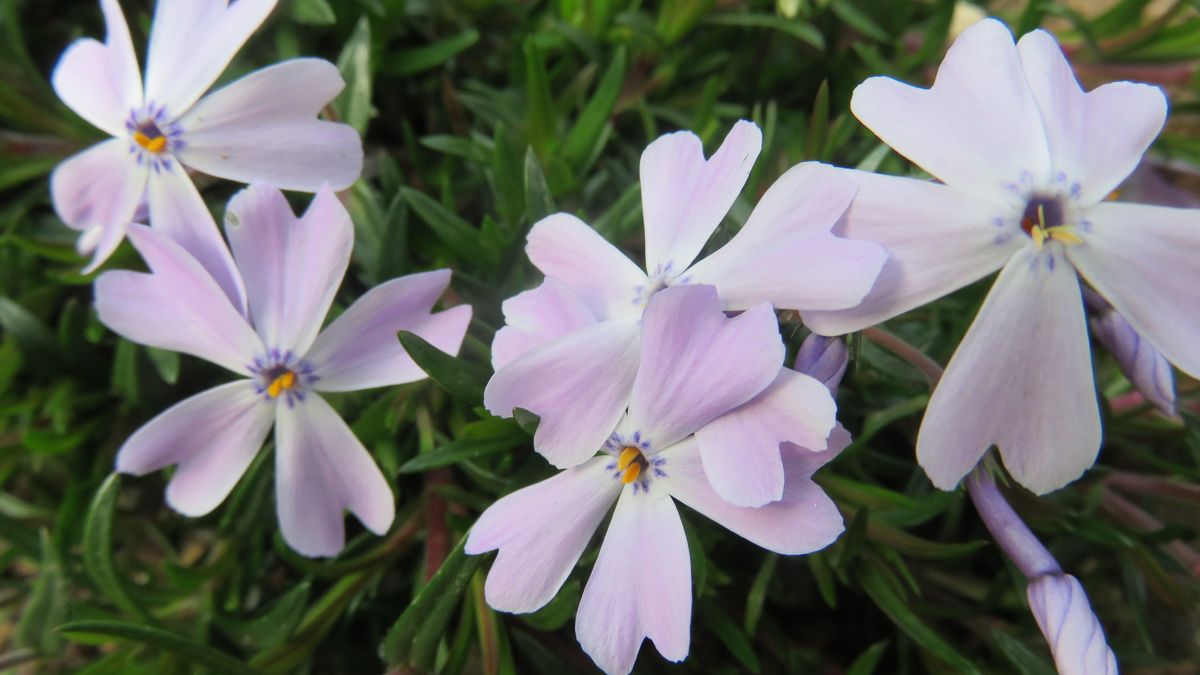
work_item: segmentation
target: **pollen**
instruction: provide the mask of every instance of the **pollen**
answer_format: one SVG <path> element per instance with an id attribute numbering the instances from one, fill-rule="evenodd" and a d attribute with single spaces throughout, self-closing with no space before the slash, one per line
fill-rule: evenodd
<path id="1" fill-rule="evenodd" d="M 1021 229 L 1031 237 L 1036 250 L 1041 250 L 1047 240 L 1052 240 L 1067 244 L 1079 244 L 1083 241 L 1074 230 L 1074 226 L 1065 223 L 1062 204 L 1056 200 L 1038 197 L 1030 201 L 1021 220 Z"/>
<path id="2" fill-rule="evenodd" d="M 284 392 L 290 390 L 296 385 L 297 379 L 296 375 L 292 370 L 287 370 L 273 379 L 267 388 L 268 397 L 273 398 L 277 398 Z"/>
<path id="3" fill-rule="evenodd" d="M 639 478 L 643 468 L 647 463 L 640 450 L 634 447 L 625 447 L 622 451 L 618 459 L 617 468 L 623 474 L 621 479 L 624 484 L 632 483 Z"/>
<path id="4" fill-rule="evenodd" d="M 160 135 L 150 136 L 140 130 L 133 132 L 133 138 L 138 145 L 152 153 L 158 154 L 164 150 L 167 144 L 167 137 Z"/>

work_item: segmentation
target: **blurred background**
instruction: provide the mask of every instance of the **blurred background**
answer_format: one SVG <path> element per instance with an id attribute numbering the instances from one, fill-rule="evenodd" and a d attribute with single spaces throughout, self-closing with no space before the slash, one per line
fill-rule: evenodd
<path id="1" fill-rule="evenodd" d="M 551 474 L 519 422 L 488 417 L 479 398 L 502 300 L 538 282 L 521 249 L 530 224 L 556 210 L 575 212 L 635 258 L 642 250 L 638 160 L 644 145 L 665 132 L 690 128 L 713 150 L 736 119 L 750 118 L 764 129 L 764 147 L 748 185 L 710 247 L 732 236 L 770 183 L 795 162 L 813 159 L 900 175 L 914 171 L 848 114 L 850 92 L 863 78 L 881 73 L 927 87 L 950 39 L 980 17 L 998 15 L 1019 34 L 1041 26 L 1056 32 L 1086 87 L 1127 78 L 1161 85 L 1172 103 L 1168 126 L 1118 198 L 1182 206 L 1200 206 L 1200 0 L 1007 1 L 977 4 L 944 0 L 283 0 L 222 77 L 221 83 L 291 56 L 321 56 L 339 64 L 347 88 L 325 114 L 353 125 L 364 135 L 368 163 L 361 181 L 342 195 L 355 220 L 357 248 L 334 313 L 381 281 L 415 271 L 451 266 L 456 276 L 445 304 L 471 303 L 476 317 L 459 360 L 422 360 L 437 381 L 329 397 L 381 465 L 400 498 L 392 533 L 376 538 L 349 519 L 350 546 L 336 560 L 306 560 L 288 550 L 277 533 L 269 443 L 228 500 L 207 518 L 189 519 L 164 506 L 165 474 L 110 479 L 115 452 L 133 430 L 169 405 L 229 378 L 218 366 L 120 340 L 98 323 L 74 238 L 49 207 L 47 175 L 58 162 L 100 139 L 98 133 L 59 102 L 47 82 L 58 55 L 73 39 L 104 36 L 98 1 L 0 0 L 0 673 L 588 673 L 594 668 L 575 643 L 572 618 L 593 551 L 549 606 L 528 617 L 491 613 L 482 597 L 488 557 L 463 559 L 458 543 L 479 512 L 499 496 Z M 851 336 L 852 362 L 839 396 L 841 419 L 857 441 L 817 476 L 846 515 L 847 533 L 819 555 L 792 558 L 770 555 L 683 508 L 692 555 L 695 596 L 691 656 L 682 666 L 666 663 L 646 644 L 637 673 L 1053 673 L 1049 653 L 1025 604 L 1024 579 L 993 545 L 964 493 L 934 490 L 914 460 L 913 441 L 929 392 L 921 373 L 870 342 Z M 1167 419 L 1136 393 L 1108 355 L 1096 348 L 1106 436 L 1099 464 L 1080 481 L 1040 500 L 1015 485 L 1004 490 L 1019 512 L 1088 591 L 1125 672 L 1162 675 L 1200 673 L 1200 487 L 1200 420 L 1195 381 L 1179 380 L 1181 419 Z M 887 328 L 944 364 L 973 318 L 990 278 L 888 323 Z M 137 50 L 142 53 L 153 10 L 150 0 L 122 0 Z M 218 220 L 237 185 L 195 177 Z M 143 268 L 126 243 L 104 268 Z M 806 333 L 795 317 L 783 316 L 792 353 Z"/>

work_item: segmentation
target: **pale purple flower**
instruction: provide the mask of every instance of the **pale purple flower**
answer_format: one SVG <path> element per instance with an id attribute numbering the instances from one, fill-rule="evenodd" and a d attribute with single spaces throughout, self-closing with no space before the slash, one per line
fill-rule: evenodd
<path id="1" fill-rule="evenodd" d="M 1135 167 L 1165 121 L 1166 99 L 1157 87 L 1127 82 L 1110 83 L 1085 94 L 1052 35 L 1040 30 L 1025 35 L 1016 46 L 1008 29 L 996 20 L 984 20 L 964 32 L 952 45 L 930 90 L 920 89 L 883 77 L 870 78 L 856 89 L 851 106 L 856 116 L 890 146 L 943 182 L 843 171 L 860 187 L 840 234 L 881 243 L 890 254 L 876 284 L 859 307 L 835 312 L 805 312 L 802 317 L 814 330 L 827 335 L 847 333 L 875 324 L 1002 270 L 931 398 L 917 441 L 917 458 L 936 487 L 951 490 L 992 445 L 997 445 L 1006 468 L 1023 485 L 1041 495 L 1075 479 L 1096 460 L 1102 433 L 1078 274 L 1110 302 L 1143 338 L 1188 374 L 1200 373 L 1200 211 L 1104 201 Z"/>
<path id="2" fill-rule="evenodd" d="M 670 288 L 648 299 L 641 339 L 641 355 L 627 409 L 592 452 L 597 455 L 550 478 L 503 497 L 485 511 L 469 533 L 465 551 L 472 554 L 499 550 L 485 584 L 485 598 L 495 610 L 522 613 L 540 609 L 556 595 L 614 502 L 615 510 L 576 612 L 576 635 L 585 652 L 607 673 L 629 673 L 644 638 L 649 638 L 663 657 L 678 662 L 689 652 L 692 591 L 688 545 L 675 504 L 677 500 L 756 544 L 782 554 L 804 554 L 828 546 L 844 529 L 838 509 L 810 477 L 850 441 L 842 429 L 821 440 L 822 453 L 786 444 L 783 450 L 787 484 L 781 499 L 761 508 L 738 507 L 721 498 L 708 482 L 696 432 L 727 411 L 749 401 L 778 379 L 783 347 L 771 307 L 762 303 L 731 319 L 725 316 L 715 290 L 704 284 Z"/>
<path id="3" fill-rule="evenodd" d="M 284 189 L 314 192 L 325 182 L 340 190 L 355 182 L 362 168 L 362 146 L 356 131 L 347 125 L 317 120 L 316 115 L 344 86 L 336 67 L 319 59 L 295 59 L 261 69 L 201 98 L 276 4 L 276 0 L 159 0 L 151 27 L 144 85 L 124 16 L 116 0 L 100 0 L 108 32 L 104 43 L 85 37 L 66 49 L 53 72 L 52 83 L 60 98 L 79 115 L 113 137 L 63 162 L 51 176 L 51 191 L 56 212 L 67 225 L 82 232 L 77 248 L 93 258 L 86 272 L 100 266 L 120 244 L 143 196 L 147 200 L 151 225 L 175 239 L 207 269 L 235 304 L 242 298 L 236 271 L 218 231 L 196 214 L 205 208 L 186 168 L 241 182 L 268 182 Z"/>
<path id="4" fill-rule="evenodd" d="M 981 466 L 966 479 L 968 491 L 981 518 L 1000 546 L 1030 582 L 1026 590 L 1030 608 L 1050 648 L 1058 672 L 1062 675 L 1116 675 L 1118 671 L 1115 655 L 1108 645 L 1101 625 L 1091 606 L 1083 587 L 1075 577 L 1064 573 L 1058 563 L 1015 512 L 999 490 L 988 471 Z"/>
<path id="5" fill-rule="evenodd" d="M 812 163 L 798 165 L 784 174 L 763 196 L 743 227 L 727 244 L 699 262 L 694 261 L 743 188 L 761 145 L 761 132 L 752 122 L 740 121 L 710 159 L 705 159 L 700 138 L 688 132 L 671 133 L 654 141 L 643 154 L 640 167 L 646 247 L 646 272 L 577 217 L 562 212 L 534 224 L 525 247 L 531 260 L 547 277 L 542 285 L 504 302 L 506 326 L 497 333 L 492 350 L 496 373 L 485 390 L 485 405 L 494 415 L 511 416 L 514 408 L 523 408 L 541 417 L 533 446 L 553 464 L 564 469 L 588 459 L 624 414 L 637 370 L 642 313 L 651 297 L 666 287 L 690 284 L 715 285 L 725 311 L 741 311 L 765 302 L 788 309 L 833 309 L 853 306 L 865 295 L 883 262 L 883 253 L 875 244 L 838 239 L 829 232 L 854 196 L 854 185 L 830 167 Z M 775 442 L 765 454 L 774 453 L 770 492 L 738 491 L 717 477 L 713 483 L 719 493 L 741 505 L 759 505 L 780 497 L 784 481 L 778 458 L 778 442 L 799 440 L 785 437 Z M 820 409 L 829 394 L 806 384 L 799 387 L 817 400 L 809 409 Z"/>
<path id="6" fill-rule="evenodd" d="M 350 510 L 371 532 L 386 533 L 394 517 L 394 501 L 389 486 L 371 456 L 319 392 L 342 392 L 415 381 L 427 377 L 396 340 L 397 330 L 410 330 L 444 351 L 456 354 L 470 319 L 470 306 L 460 306 L 433 315 L 429 312 L 450 281 L 449 269 L 399 277 L 369 291 L 324 329 L 320 328 L 349 263 L 354 232 L 348 213 L 328 188 L 320 189 L 304 216 L 296 218 L 280 190 L 258 183 L 240 192 L 228 205 L 226 226 L 239 283 L 247 289 L 248 312 L 233 304 L 200 263 L 172 239 L 144 226 L 132 225 L 128 234 L 152 272 L 112 271 L 102 274 L 94 286 L 99 319 L 118 334 L 141 344 L 195 355 L 227 368 L 245 378 L 187 398 L 151 420 L 128 439 L 117 455 L 117 471 L 138 475 L 177 465 L 166 492 L 167 503 L 190 517 L 206 514 L 224 500 L 275 427 L 276 495 L 281 532 L 291 547 L 307 556 L 335 555 L 344 545 L 343 510 Z"/>

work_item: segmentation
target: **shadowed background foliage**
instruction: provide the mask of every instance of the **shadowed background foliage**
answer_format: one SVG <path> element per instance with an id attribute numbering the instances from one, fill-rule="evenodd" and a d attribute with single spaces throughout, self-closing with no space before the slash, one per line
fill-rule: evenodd
<path id="1" fill-rule="evenodd" d="M 98 324 L 72 236 L 48 207 L 47 174 L 59 160 L 95 141 L 94 131 L 57 101 L 46 80 L 60 51 L 74 38 L 104 34 L 98 3 L 84 0 L 0 0 L 0 570 L 0 671 L 99 673 L 568 673 L 594 670 L 575 643 L 571 619 L 595 552 L 588 554 L 551 605 L 530 616 L 496 615 L 484 603 L 482 581 L 490 558 L 464 558 L 458 543 L 478 513 L 499 496 L 550 474 L 550 466 L 530 449 L 527 421 L 493 419 L 479 405 L 501 300 L 537 282 L 521 248 L 529 225 L 555 209 L 575 212 L 628 252 L 641 254 L 638 155 L 661 133 L 691 128 L 713 148 L 737 118 L 751 118 L 764 129 L 764 149 L 748 185 L 712 245 L 734 233 L 764 189 L 791 164 L 811 158 L 902 175 L 913 170 L 847 113 L 852 87 L 873 73 L 928 84 L 950 38 L 974 14 L 949 0 L 672 0 L 284 0 L 223 76 L 222 82 L 287 57 L 317 54 L 338 63 L 348 86 L 328 112 L 364 134 L 368 162 L 362 181 L 344 194 L 357 230 L 355 256 L 334 312 L 383 279 L 440 266 L 456 270 L 447 304 L 474 304 L 477 316 L 457 361 L 401 336 L 435 381 L 329 397 L 379 462 L 399 496 L 396 527 L 380 539 L 351 521 L 349 548 L 333 561 L 306 560 L 289 551 L 277 534 L 269 444 L 223 506 L 201 520 L 179 516 L 163 504 L 164 476 L 110 478 L 115 451 L 134 428 L 173 403 L 227 378 L 216 366 L 122 341 Z M 637 672 L 770 673 L 1051 673 L 1050 656 L 1025 605 L 1024 580 L 990 541 L 964 493 L 935 491 L 913 460 L 913 441 L 929 388 L 919 371 L 868 341 L 854 336 L 851 367 L 840 394 L 841 417 L 857 441 L 817 477 L 846 514 L 847 533 L 817 555 L 790 559 L 765 552 L 685 510 L 696 596 L 690 659 L 675 667 L 644 647 Z M 1041 500 L 1015 487 L 1005 490 L 1018 510 L 1088 591 L 1126 673 L 1193 673 L 1199 669 L 1200 430 L 1195 381 L 1180 380 L 1183 421 L 1168 420 L 1136 401 L 1108 354 L 1096 352 L 1107 434 L 1099 464 L 1080 481 Z M 1035 0 L 987 4 L 1018 32 L 1050 26 L 1068 48 L 1085 85 L 1134 78 L 1165 86 L 1173 106 L 1168 127 L 1120 199 L 1200 204 L 1200 1 Z M 887 327 L 944 364 L 967 328 L 989 280 L 890 322 Z M 136 44 L 143 45 L 152 12 L 149 0 L 124 0 Z M 219 219 L 235 186 L 198 176 L 203 194 Z M 142 267 L 127 243 L 105 267 Z M 783 318 L 792 353 L 806 332 L 793 316 Z M 1037 350 L 1037 338 L 1013 327 L 1012 337 Z"/>

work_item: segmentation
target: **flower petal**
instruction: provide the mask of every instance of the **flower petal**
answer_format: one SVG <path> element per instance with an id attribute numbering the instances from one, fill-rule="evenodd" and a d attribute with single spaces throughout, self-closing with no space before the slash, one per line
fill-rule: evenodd
<path id="1" fill-rule="evenodd" d="M 276 406 L 276 486 L 279 520 L 283 537 L 293 549 L 307 557 L 335 556 L 344 546 L 344 508 L 354 514 L 366 528 L 377 534 L 384 534 L 391 527 L 395 510 L 392 491 L 375 461 L 342 419 L 319 395 L 310 392 L 302 401 L 292 405 L 280 404 Z"/>
<path id="2" fill-rule="evenodd" d="M 1005 195 L 1006 185 L 1026 177 L 1039 184 L 1051 175 L 1050 157 L 1038 109 L 1032 96 L 1010 30 L 998 20 L 988 19 L 972 25 L 955 40 L 939 68 L 933 87 L 925 90 L 885 77 L 871 77 L 855 88 L 850 108 L 858 119 L 895 150 L 948 185 L 963 192 L 985 198 Z"/>
<path id="3" fill-rule="evenodd" d="M 348 391 L 416 381 L 427 377 L 406 352 L 396 337 L 397 331 L 404 330 L 417 334 L 437 348 L 452 355 L 457 354 L 471 318 L 471 306 L 463 305 L 435 314 L 431 313 L 432 306 L 443 293 L 450 282 L 451 270 L 443 269 L 393 279 L 370 290 L 356 301 L 318 336 L 305 357 L 314 367 L 313 373 L 318 379 L 314 387 L 321 391 Z"/>
<path id="4" fill-rule="evenodd" d="M 872 287 L 886 257 L 882 248 L 873 242 L 837 238 L 829 232 L 849 206 L 857 189 L 854 183 L 832 167 L 811 162 L 797 165 L 784 174 L 767 190 L 742 229 L 724 246 L 692 267 L 687 273 L 690 283 L 709 283 L 716 286 L 726 309 L 741 310 L 762 302 L 769 302 L 778 308 L 816 310 L 841 309 L 857 305 Z"/>
<path id="5" fill-rule="evenodd" d="M 148 167 L 138 161 L 138 155 L 132 152 L 129 141 L 122 139 L 109 139 L 69 158 L 57 166 L 51 176 L 51 193 L 55 211 L 64 223 L 76 230 L 87 230 L 99 226 L 106 230 L 116 227 L 122 229 L 131 222 L 146 187 Z"/>
<path id="6" fill-rule="evenodd" d="M 113 271 L 102 274 L 95 282 L 95 307 L 101 322 L 123 337 L 144 345 L 196 355 L 245 376 L 249 362 L 264 352 L 261 340 L 204 268 L 173 240 L 144 226 L 132 225 L 128 236 L 151 270 L 151 274 L 126 271 Z"/>
<path id="7" fill-rule="evenodd" d="M 468 554 L 476 555 L 495 550 L 500 550 L 486 579 L 485 596 L 489 605 L 496 610 L 517 613 L 533 612 L 552 600 L 570 574 L 595 531 L 617 498 L 623 484 L 612 478 L 604 467 L 610 458 L 597 457 L 581 465 L 507 495 L 484 511 L 471 529 L 465 548 Z"/>
<path id="8" fill-rule="evenodd" d="M 1079 581 L 1073 575 L 1059 574 L 1048 574 L 1032 581 L 1027 589 L 1027 598 L 1032 612 L 1052 652 L 1057 672 L 1063 675 L 1117 675 L 1119 671 L 1115 656 L 1106 641 L 1103 629 L 1091 606 L 1086 593 Z"/>
<path id="9" fill-rule="evenodd" d="M 589 226 L 570 214 L 555 213 L 537 222 L 528 234 L 526 251 L 532 263 L 547 276 L 561 280 L 585 301 L 598 321 L 602 321 L 628 314 L 640 309 L 640 296 L 647 282 L 647 277 L 631 260 Z"/>
<path id="10" fill-rule="evenodd" d="M 723 499 L 737 506 L 757 507 L 782 498 L 785 486 L 783 462 L 780 453 L 781 443 L 790 442 L 816 451 L 823 450 L 835 422 L 836 406 L 827 387 L 815 378 L 782 367 L 775 381 L 751 401 L 705 425 L 695 435 L 706 473 L 713 488 Z"/>
<path id="11" fill-rule="evenodd" d="M 502 417 L 511 417 L 515 408 L 522 408 L 539 416 L 540 420 L 534 439 L 534 449 L 557 467 L 567 468 L 585 461 L 599 450 L 614 431 L 625 410 L 638 367 L 639 333 L 636 317 L 625 317 L 596 324 L 531 350 L 497 371 L 485 387 L 484 402 L 489 412 Z"/>
<path id="12" fill-rule="evenodd" d="M 782 365 L 784 350 L 775 315 L 769 305 L 763 303 L 731 319 L 725 316 L 713 286 L 685 285 L 666 288 L 652 297 L 643 316 L 641 361 L 630 399 L 628 418 L 622 423 L 631 431 L 637 431 L 657 449 L 668 447 L 717 418 L 754 398 L 775 380 Z"/>
<path id="13" fill-rule="evenodd" d="M 126 124 L 131 112 L 142 106 L 142 82 L 128 27 L 117 0 L 101 0 L 101 8 L 104 15 L 107 35 L 104 44 L 90 38 L 78 39 L 64 51 L 51 76 L 52 86 L 65 104 L 91 124 L 113 136 L 127 135 Z"/>
<path id="14" fill-rule="evenodd" d="M 81 274 L 90 274 L 100 267 L 116 250 L 124 240 L 127 232 L 128 223 L 118 223 L 108 225 L 95 225 L 84 231 L 77 240 L 76 247 L 79 254 L 83 256 L 91 256 L 91 261 L 81 270 Z"/>
<path id="15" fill-rule="evenodd" d="M 1167 103 L 1163 92 L 1157 86 L 1128 82 L 1108 83 L 1086 94 L 1076 79 L 1072 68 L 1054 37 L 1045 30 L 1036 30 L 1023 36 L 1018 43 L 1018 50 L 1027 81 L 1040 110 L 1055 169 L 1063 174 L 1068 181 L 1079 186 L 1078 203 L 1091 205 L 1102 200 L 1134 171 L 1147 149 L 1162 129 L 1167 115 Z"/>
<path id="16" fill-rule="evenodd" d="M 667 460 L 663 467 L 668 476 L 660 480 L 674 498 L 733 532 L 757 545 L 780 554 L 791 555 L 810 553 L 821 549 L 834 542 L 844 529 L 842 517 L 835 504 L 811 478 L 813 471 L 835 454 L 826 455 L 788 446 L 783 455 L 786 483 L 780 500 L 755 508 L 733 505 L 716 493 L 709 481 L 694 439 L 687 439 L 659 455 Z"/>
<path id="17" fill-rule="evenodd" d="M 167 110 L 169 119 L 176 119 L 196 102 L 217 79 L 250 35 L 258 28 L 275 6 L 277 0 L 238 0 L 232 3 L 221 0 L 158 0 L 151 29 L 146 69 L 145 102 Z"/>
<path id="18" fill-rule="evenodd" d="M 631 671 L 644 638 L 649 638 L 663 657 L 672 662 L 682 661 L 689 652 L 692 595 L 691 590 L 691 565 L 687 540 L 675 505 L 664 489 L 637 494 L 626 489 L 619 499 L 594 567 L 580 600 L 576 618 L 576 634 L 582 648 L 606 674 L 626 674 Z"/>
<path id="19" fill-rule="evenodd" d="M 1082 235 L 1084 243 L 1068 248 L 1067 256 L 1090 284 L 1113 305 L 1135 330 L 1181 369 L 1194 377 L 1200 375 L 1200 301 L 1196 291 L 1200 286 L 1200 210 L 1106 202 L 1090 208 L 1084 214 L 1089 227 Z"/>
<path id="20" fill-rule="evenodd" d="M 1094 461 L 1100 447 L 1101 431 L 1086 325 L 1077 277 L 1058 247 L 1051 245 L 1039 252 L 1030 247 L 1020 253 L 1004 268 L 951 361 L 928 406 L 917 440 L 917 459 L 935 485 L 944 490 L 953 489 L 993 444 L 998 446 L 1005 465 L 1017 481 L 1039 495 L 1058 488 L 1079 477 Z"/>
<path id="21" fill-rule="evenodd" d="M 195 517 L 209 513 L 225 499 L 261 448 L 274 421 L 274 407 L 256 392 L 252 380 L 239 380 L 208 390 L 177 403 L 138 429 L 121 447 L 116 458 L 116 471 L 134 475 L 144 475 L 171 465 L 178 465 L 167 487 L 166 501 L 178 512 Z"/>
<path id="22" fill-rule="evenodd" d="M 178 155 L 187 165 L 209 174 L 241 182 L 268 182 L 282 189 L 315 192 L 327 181 L 335 191 L 350 187 L 361 173 L 363 157 L 362 142 L 356 130 L 348 125 L 318 120 L 317 115 L 343 89 L 344 83 L 336 67 L 325 60 L 306 58 L 287 61 L 254 72 L 203 98 L 181 120 L 185 145 Z"/>
<path id="23" fill-rule="evenodd" d="M 706 242 L 725 217 L 745 185 L 761 147 L 762 133 L 753 122 L 743 120 L 736 123 L 712 157 L 705 161 L 702 141 L 694 133 L 683 131 L 664 135 L 650 144 L 643 153 L 640 165 L 640 176 L 645 230 L 647 270 L 652 274 L 658 271 L 683 271 L 694 261 Z"/>
<path id="24" fill-rule="evenodd" d="M 236 308 L 245 315 L 247 309 L 245 288 L 242 277 L 210 211 L 183 167 L 176 161 L 168 160 L 151 171 L 147 185 L 148 206 L 150 223 L 155 230 L 166 234 L 179 244 L 208 271 Z"/>
<path id="25" fill-rule="evenodd" d="M 596 323 L 594 316 L 580 297 L 564 283 L 553 277 L 546 277 L 541 285 L 504 301 L 502 308 L 506 324 L 495 335 L 492 346 L 492 363 L 494 370 L 498 370 L 528 351 L 580 329 Z"/>
<path id="26" fill-rule="evenodd" d="M 268 347 L 305 354 L 318 333 L 349 263 L 353 240 L 353 227 L 348 213 L 332 192 L 326 187 L 317 194 L 302 217 L 297 218 L 280 190 L 268 184 L 256 184 L 239 192 L 229 203 L 224 226 L 238 267 L 242 271 L 254 325 Z"/>
<path id="27" fill-rule="evenodd" d="M 835 335 L 853 332 L 878 323 L 938 298 L 996 271 L 1026 239 L 1022 232 L 997 226 L 995 219 L 1003 210 L 960 193 L 951 188 L 927 181 L 846 170 L 845 174 L 858 184 L 859 190 L 838 233 L 849 238 L 876 242 L 884 247 L 888 256 L 871 291 L 857 307 L 832 312 L 808 311 L 803 313 L 803 320 L 811 329 L 824 335 Z"/>

